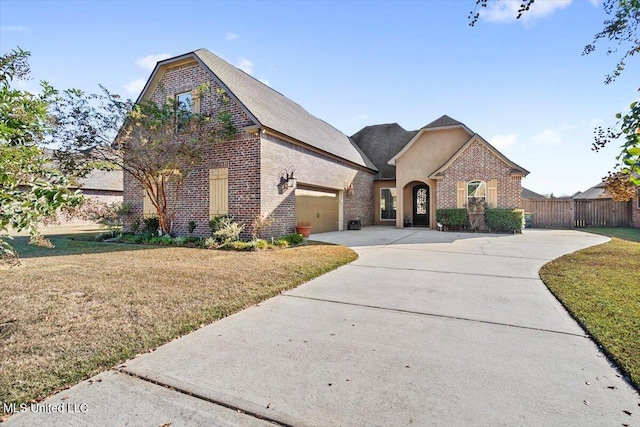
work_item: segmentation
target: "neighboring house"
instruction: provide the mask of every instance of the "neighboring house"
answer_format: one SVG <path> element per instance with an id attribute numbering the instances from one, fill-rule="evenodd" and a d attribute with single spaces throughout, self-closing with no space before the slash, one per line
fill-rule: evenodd
<path id="1" fill-rule="evenodd" d="M 612 200 L 611 196 L 605 191 L 606 185 L 604 181 L 594 186 L 577 195 L 573 199 L 578 201 L 601 200 Z M 636 228 L 640 228 L 640 186 L 636 191 L 634 198 L 628 202 L 630 213 L 630 225 Z"/>
<path id="2" fill-rule="evenodd" d="M 522 199 L 532 199 L 530 200 L 546 199 L 546 197 L 545 196 L 532 191 L 526 188 L 522 187 L 522 191 L 521 196 Z"/>
<path id="3" fill-rule="evenodd" d="M 403 227 L 405 217 L 415 226 L 436 227 L 436 208 L 465 208 L 469 197 L 484 198 L 490 207 L 515 208 L 521 206 L 521 178 L 529 172 L 508 159 L 485 140 L 461 123 L 445 116 L 416 131 L 406 131 L 396 124 L 366 127 L 350 138 L 273 89 L 204 49 L 158 62 L 138 100 L 164 102 L 168 96 L 181 100 L 192 96 L 202 84 L 208 84 L 214 94 L 217 89 L 223 89 L 231 100 L 226 107 L 232 112 L 234 125 L 241 131 L 234 139 L 212 145 L 203 155 L 203 163 L 187 176 L 179 195 L 173 231 L 177 234 L 186 234 L 189 222 L 195 220 L 197 236 L 209 233 L 208 221 L 213 217 L 226 214 L 245 224 L 245 237 L 252 233 L 251 225 L 257 216 L 271 216 L 275 221 L 262 231 L 263 238 L 291 233 L 297 223 L 310 222 L 314 233 L 347 229 L 350 221 L 359 220 L 362 226 L 385 224 Z M 131 214 L 125 227 L 144 215 L 154 215 L 142 186 L 126 172 L 124 178 L 124 201 L 131 205 Z M 200 101 L 191 103 L 191 111 L 214 116 L 221 107 L 215 97 L 206 92 Z M 298 183 L 288 187 L 287 179 L 293 174 Z"/>
<path id="4" fill-rule="evenodd" d="M 607 199 L 611 199 L 611 196 L 605 191 L 606 185 L 604 182 L 602 182 L 592 187 L 591 187 L 583 192 L 579 192 L 575 195 L 570 198 L 577 200 L 588 200 Z"/>
<path id="5" fill-rule="evenodd" d="M 106 171 L 98 170 L 93 170 L 88 176 L 79 180 L 79 186 L 70 188 L 76 189 L 80 189 L 85 197 L 92 198 L 109 204 L 123 201 L 123 170 Z"/>

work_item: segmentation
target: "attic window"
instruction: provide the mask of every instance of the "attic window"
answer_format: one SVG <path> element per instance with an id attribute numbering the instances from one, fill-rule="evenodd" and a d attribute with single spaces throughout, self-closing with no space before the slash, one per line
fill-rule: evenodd
<path id="1" fill-rule="evenodd" d="M 176 106 L 180 111 L 184 111 L 186 113 L 192 113 L 192 94 L 190 90 L 189 92 L 185 92 L 176 94 Z"/>
<path id="2" fill-rule="evenodd" d="M 192 112 L 192 92 L 183 92 L 175 95 L 176 121 L 177 119 L 177 131 L 183 131 L 187 127 L 187 123 Z"/>

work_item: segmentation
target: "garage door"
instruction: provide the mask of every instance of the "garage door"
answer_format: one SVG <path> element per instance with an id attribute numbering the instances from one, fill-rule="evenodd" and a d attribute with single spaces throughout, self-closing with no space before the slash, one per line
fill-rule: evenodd
<path id="1" fill-rule="evenodd" d="M 339 216 L 339 202 L 337 192 L 322 191 L 297 187 L 296 192 L 296 224 L 307 222 L 311 223 L 312 228 L 310 232 L 315 233 L 338 230 Z"/>

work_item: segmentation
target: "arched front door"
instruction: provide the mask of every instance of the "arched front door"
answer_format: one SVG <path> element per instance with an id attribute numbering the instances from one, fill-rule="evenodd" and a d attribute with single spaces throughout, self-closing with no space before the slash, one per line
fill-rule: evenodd
<path id="1" fill-rule="evenodd" d="M 413 226 L 429 226 L 429 187 L 426 185 L 417 185 L 413 187 Z"/>

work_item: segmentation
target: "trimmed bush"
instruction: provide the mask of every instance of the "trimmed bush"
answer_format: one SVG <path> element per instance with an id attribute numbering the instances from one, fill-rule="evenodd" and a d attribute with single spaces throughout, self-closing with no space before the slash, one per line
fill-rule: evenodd
<path id="1" fill-rule="evenodd" d="M 145 218 L 143 220 L 144 225 L 143 229 L 143 233 L 149 233 L 147 234 L 157 235 L 159 227 L 159 221 L 158 217 L 153 216 L 155 217 L 151 217 Z"/>
<path id="2" fill-rule="evenodd" d="M 491 231 L 508 232 L 520 232 L 524 227 L 524 211 L 520 209 L 485 209 L 485 222 L 487 226 Z"/>
<path id="3" fill-rule="evenodd" d="M 467 209 L 463 208 L 458 209 L 450 208 L 445 208 L 441 209 L 436 209 L 436 218 L 439 223 L 448 228 L 455 228 L 460 229 L 465 228 L 469 226 L 469 218 L 468 214 Z"/>

